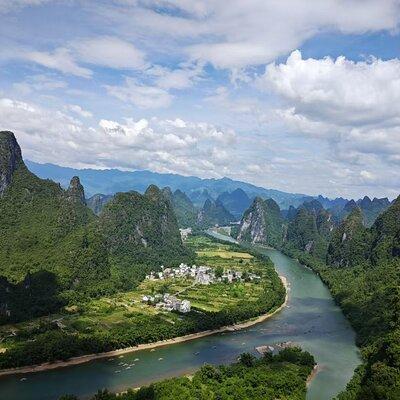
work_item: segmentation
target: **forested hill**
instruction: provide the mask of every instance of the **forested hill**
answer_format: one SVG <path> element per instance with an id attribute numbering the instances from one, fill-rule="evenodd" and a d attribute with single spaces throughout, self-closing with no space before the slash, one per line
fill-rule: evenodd
<path id="1" fill-rule="evenodd" d="M 283 235 L 283 221 L 278 204 L 274 200 L 270 199 L 264 200 L 257 196 L 250 207 L 244 214 L 240 224 L 237 237 L 239 241 L 243 241 L 255 243 L 267 244 L 273 246 L 280 246 Z"/>
<path id="2" fill-rule="evenodd" d="M 284 250 L 318 272 L 330 289 L 357 332 L 357 342 L 361 347 L 364 363 L 356 372 L 346 391 L 339 396 L 339 400 L 395 400 L 400 398 L 400 195 L 388 209 L 379 216 L 371 228 L 364 228 L 362 211 L 356 207 L 342 223 L 334 229 L 328 241 L 327 253 L 313 254 L 302 249 L 295 243 L 287 242 L 284 246 Z"/>
<path id="3" fill-rule="evenodd" d="M 50 312 L 68 302 L 71 297 L 99 295 L 119 288 L 137 284 L 149 268 L 157 268 L 160 264 L 190 260 L 191 256 L 181 242 L 177 222 L 169 205 L 154 186 L 144 195 L 137 193 L 119 194 L 108 204 L 106 213 L 100 219 L 86 206 L 83 186 L 77 177 L 73 178 L 67 190 L 52 181 L 40 179 L 29 171 L 23 161 L 20 148 L 12 132 L 0 132 L 0 321 L 19 320 Z"/>
<path id="4" fill-rule="evenodd" d="M 327 211 L 316 201 L 309 202 L 298 208 L 289 210 L 283 223 L 281 240 L 274 244 L 270 236 L 279 233 L 279 225 L 266 224 L 265 219 L 268 214 L 264 202 L 260 200 L 246 211 L 240 226 L 238 239 L 273 245 L 318 272 L 329 287 L 333 295 L 356 330 L 358 345 L 361 347 L 364 363 L 357 371 L 345 392 L 339 396 L 340 400 L 400 400 L 400 195 L 385 211 L 381 211 L 370 229 L 365 226 L 365 214 L 355 201 L 348 205 L 347 217 L 340 223 L 335 223 L 331 213 Z M 382 200 L 381 206 L 387 204 Z"/>
<path id="5" fill-rule="evenodd" d="M 158 269 L 162 264 L 171 265 L 179 265 L 181 262 L 191 260 L 193 254 L 186 249 L 182 243 L 177 221 L 170 202 L 161 190 L 154 185 L 150 185 L 144 195 L 137 192 L 119 193 L 107 204 L 98 219 L 97 225 L 104 238 L 112 267 L 113 277 L 117 282 L 119 287 L 128 289 L 143 279 L 144 275 L 150 271 Z"/>

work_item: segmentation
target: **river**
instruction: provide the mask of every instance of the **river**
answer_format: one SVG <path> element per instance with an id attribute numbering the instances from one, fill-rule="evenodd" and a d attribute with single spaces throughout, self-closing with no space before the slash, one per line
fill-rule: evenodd
<path id="1" fill-rule="evenodd" d="M 345 388 L 360 360 L 358 350 L 355 344 L 355 334 L 350 325 L 334 302 L 329 292 L 317 275 L 307 268 L 276 250 L 257 248 L 262 252 L 268 255 L 274 263 L 278 273 L 286 277 L 289 285 L 289 301 L 285 308 L 270 319 L 241 331 L 218 334 L 183 343 L 127 354 L 121 358 L 117 357 L 93 361 L 88 363 L 59 369 L 27 374 L 0 377 L 0 399 L 11 400 L 54 400 L 64 394 L 75 394 L 84 398 L 93 394 L 100 388 L 107 388 L 111 391 L 121 391 L 131 387 L 135 387 L 168 377 L 191 373 L 205 363 L 220 364 L 233 362 L 242 352 L 254 352 L 257 346 L 287 341 L 292 341 L 314 355 L 320 369 L 308 388 L 307 400 L 328 400 Z M 227 237 L 216 234 L 214 235 L 222 239 Z M 129 364 L 129 369 L 122 364 Z"/>

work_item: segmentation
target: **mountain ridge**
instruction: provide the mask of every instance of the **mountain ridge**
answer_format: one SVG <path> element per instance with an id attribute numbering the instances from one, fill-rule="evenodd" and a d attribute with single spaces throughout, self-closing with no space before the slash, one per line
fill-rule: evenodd
<path id="1" fill-rule="evenodd" d="M 136 190 L 140 192 L 144 192 L 149 184 L 155 184 L 159 187 L 170 187 L 172 191 L 179 189 L 187 194 L 195 204 L 191 194 L 206 189 L 214 200 L 225 191 L 232 192 L 239 188 L 244 190 L 250 198 L 259 195 L 265 198 L 272 198 L 283 208 L 288 207 L 292 203 L 299 206 L 306 198 L 312 199 L 314 197 L 298 193 L 290 193 L 274 189 L 270 189 L 244 182 L 231 179 L 226 177 L 218 179 L 216 178 L 201 178 L 194 176 L 185 176 L 171 173 L 163 174 L 146 170 L 136 171 L 123 171 L 116 169 L 94 170 L 96 169 L 76 169 L 68 167 L 62 167 L 51 163 L 41 164 L 26 160 L 26 164 L 34 173 L 43 178 L 49 178 L 60 183 L 64 187 L 68 186 L 69 181 L 72 176 L 79 175 L 82 182 L 88 195 L 92 196 L 99 193 L 107 195 L 122 191 Z M 198 204 L 200 207 L 204 204 Z"/>

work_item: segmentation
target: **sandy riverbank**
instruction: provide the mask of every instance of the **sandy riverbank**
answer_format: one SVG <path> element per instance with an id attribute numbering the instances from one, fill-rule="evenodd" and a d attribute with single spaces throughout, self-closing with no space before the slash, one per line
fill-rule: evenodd
<path id="1" fill-rule="evenodd" d="M 316 364 L 313 369 L 309 376 L 307 378 L 306 383 L 307 387 L 309 386 L 312 381 L 319 372 L 321 368 L 320 367 L 318 364 Z"/>
<path id="2" fill-rule="evenodd" d="M 159 347 L 180 343 L 220 333 L 244 329 L 267 320 L 280 311 L 287 305 L 289 294 L 288 285 L 286 277 L 280 275 L 280 278 L 286 290 L 286 294 L 284 302 L 277 309 L 270 313 L 265 314 L 253 319 L 240 323 L 229 326 L 225 326 L 218 329 L 205 331 L 200 332 L 170 339 L 146 344 L 142 344 L 134 347 L 130 347 L 107 352 L 86 355 L 72 358 L 66 361 L 58 361 L 50 363 L 45 363 L 38 365 L 7 369 L 0 371 L 0 376 L 15 374 L 21 374 L 37 372 L 81 364 L 94 360 L 99 359 L 118 356 L 138 351 L 152 349 Z"/>

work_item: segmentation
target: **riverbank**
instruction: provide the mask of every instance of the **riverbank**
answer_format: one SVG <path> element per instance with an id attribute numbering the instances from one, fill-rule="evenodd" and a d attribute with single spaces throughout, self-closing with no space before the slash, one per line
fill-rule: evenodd
<path id="1" fill-rule="evenodd" d="M 280 276 L 281 281 L 285 288 L 286 293 L 284 302 L 272 312 L 267 313 L 253 319 L 240 323 L 229 326 L 225 326 L 218 329 L 205 331 L 200 332 L 170 339 L 151 343 L 138 345 L 138 346 L 115 350 L 107 352 L 86 355 L 72 358 L 66 361 L 58 361 L 50 363 L 45 363 L 38 365 L 23 367 L 7 369 L 0 371 L 0 376 L 31 373 L 66 367 L 86 363 L 90 361 L 110 357 L 121 356 L 125 354 L 145 350 L 154 349 L 160 347 L 181 343 L 220 333 L 245 329 L 262 322 L 270 318 L 281 310 L 287 305 L 289 294 L 289 289 L 286 277 Z"/>
<path id="2" fill-rule="evenodd" d="M 320 370 L 320 366 L 317 364 L 316 364 L 313 369 L 309 376 L 307 378 L 306 382 L 307 388 L 311 383 L 312 381 L 316 376 L 319 372 Z"/>

